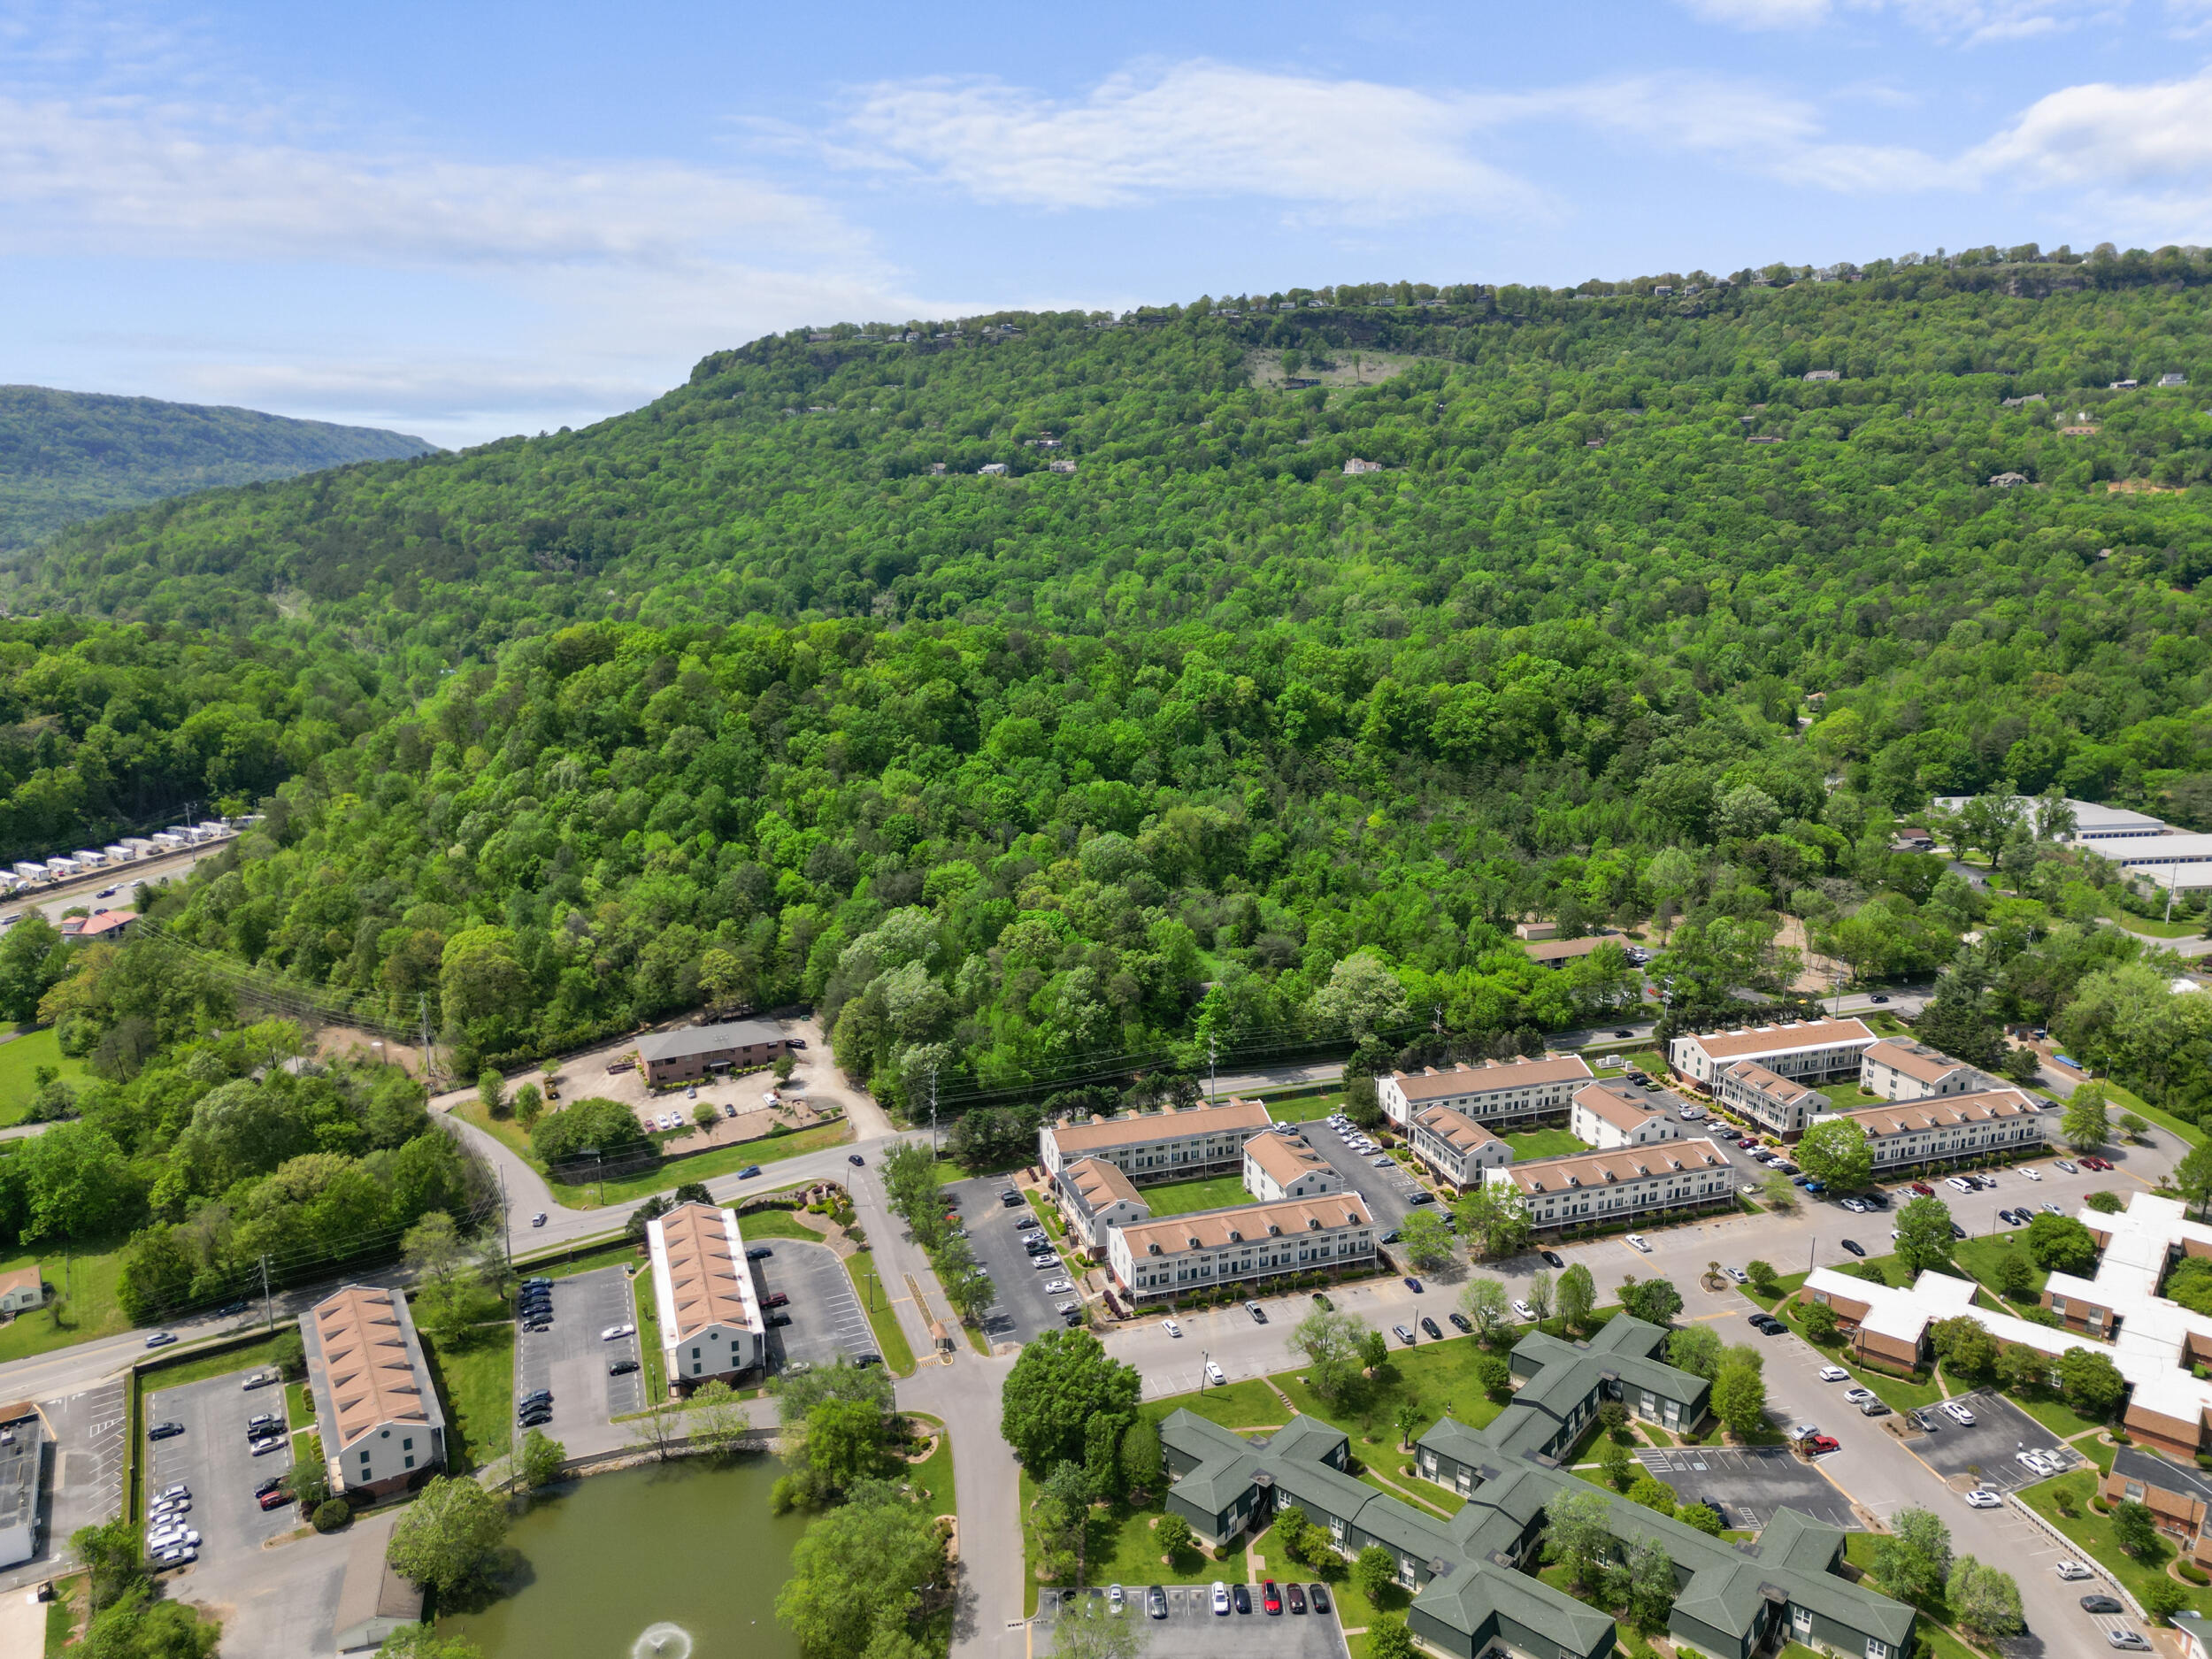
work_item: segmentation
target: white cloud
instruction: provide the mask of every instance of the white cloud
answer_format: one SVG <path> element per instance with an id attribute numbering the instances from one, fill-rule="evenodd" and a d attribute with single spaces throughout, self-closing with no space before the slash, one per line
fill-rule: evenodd
<path id="1" fill-rule="evenodd" d="M 2111 17 L 2125 11 L 2124 0 L 1842 0 L 1842 10 L 1858 12 L 1888 12 L 1939 41 L 1972 44 L 2028 38 L 2070 28 L 2093 17 Z M 1680 0 L 1686 9 L 1704 20 L 1753 30 L 1814 27 L 1832 21 L 1839 9 L 1830 0 Z M 2200 0 L 2168 0 L 2169 6 L 2179 10 L 2198 4 Z"/>
<path id="2" fill-rule="evenodd" d="M 2016 170 L 2039 183 L 2113 187 L 2190 179 L 2200 184 L 2212 180 L 2212 70 L 2189 79 L 2142 87 L 2093 83 L 2068 88 L 2036 101 L 2007 128 L 1977 149 L 1974 159 L 1979 167 L 1993 173 Z"/>
<path id="3" fill-rule="evenodd" d="M 864 88 L 847 123 L 857 140 L 987 202 L 1048 207 L 1120 207 L 1164 197 L 1253 196 L 1329 209 L 1334 216 L 1379 222 L 1425 212 L 1530 215 L 1546 211 L 1538 191 L 1471 151 L 1471 139 L 1498 119 L 1495 101 L 1356 81 L 1328 81 L 1200 61 L 1110 77 L 1082 99 L 1058 102 L 994 81 L 887 82 Z"/>
<path id="4" fill-rule="evenodd" d="M 1829 0 L 1682 0 L 1688 10 L 1705 20 L 1754 30 L 1806 27 L 1826 21 L 1830 12 Z"/>

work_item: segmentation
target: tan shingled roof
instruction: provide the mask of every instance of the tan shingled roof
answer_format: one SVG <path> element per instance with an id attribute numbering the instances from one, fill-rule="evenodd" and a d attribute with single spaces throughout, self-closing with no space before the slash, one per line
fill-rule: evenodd
<path id="1" fill-rule="evenodd" d="M 1833 1046 L 1852 1041 L 1872 1041 L 1876 1034 L 1858 1019 L 1830 1019 L 1746 1030 L 1694 1034 L 1686 1040 L 1697 1044 L 1708 1056 L 1717 1060 L 1740 1055 L 1783 1052 Z"/>
<path id="2" fill-rule="evenodd" d="M 1875 1064 L 1884 1065 L 1922 1082 L 1936 1086 L 1956 1072 L 1971 1068 L 1923 1043 L 1897 1040 L 1887 1040 L 1876 1043 L 1865 1051 L 1863 1058 Z"/>
<path id="3" fill-rule="evenodd" d="M 1478 1068 L 1461 1064 L 1448 1071 L 1393 1072 L 1394 1079 L 1409 1101 L 1433 1100 L 1572 1080 L 1588 1079 L 1593 1073 L 1580 1057 L 1569 1056 L 1532 1060 L 1525 1058 L 1508 1063 L 1486 1062 Z"/>
<path id="4" fill-rule="evenodd" d="M 1434 1106 L 1416 1114 L 1412 1121 L 1444 1141 L 1463 1154 L 1475 1150 L 1486 1143 L 1496 1142 L 1499 1139 L 1477 1122 L 1450 1106 Z"/>
<path id="5" fill-rule="evenodd" d="M 1120 1228 L 1133 1255 L 1144 1256 L 1152 1243 L 1157 1242 L 1164 1254 L 1178 1254 L 1191 1248 L 1194 1238 L 1201 1248 L 1230 1243 L 1229 1233 L 1235 1230 L 1247 1240 L 1266 1238 L 1271 1225 L 1287 1234 L 1317 1230 L 1309 1224 L 1317 1221 L 1323 1229 L 1370 1225 L 1365 1207 L 1355 1193 L 1187 1214 Z"/>
<path id="6" fill-rule="evenodd" d="M 1627 1086 L 1609 1080 L 1593 1083 L 1574 1094 L 1573 1102 L 1624 1132 L 1633 1132 L 1653 1119 L 1668 1116 L 1664 1109 L 1647 1101 Z"/>
<path id="7" fill-rule="evenodd" d="M 0 1275 L 0 1295 L 25 1287 L 37 1288 L 42 1285 L 42 1268 L 38 1263 Z"/>
<path id="8" fill-rule="evenodd" d="M 1246 1143 L 1245 1155 L 1279 1183 L 1286 1187 L 1304 1176 L 1318 1171 L 1327 1172 L 1334 1169 L 1301 1134 L 1283 1127 L 1262 1133 Z"/>
<path id="9" fill-rule="evenodd" d="M 1624 946 L 1624 940 L 1615 934 L 1595 934 L 1570 939 L 1555 939 L 1530 941 L 1523 947 L 1530 958 L 1540 962 L 1567 960 L 1586 956 L 1607 945 Z"/>
<path id="10" fill-rule="evenodd" d="M 1067 1167 L 1063 1175 L 1088 1209 L 1094 1211 L 1116 1200 L 1142 1205 L 1143 1199 L 1122 1171 L 1109 1161 L 1087 1157 Z"/>
<path id="11" fill-rule="evenodd" d="M 1133 1145 L 1249 1128 L 1263 1128 L 1271 1123 L 1263 1101 L 1232 1100 L 1214 1106 L 1201 1105 L 1185 1110 L 1055 1127 L 1051 1133 L 1064 1157 L 1104 1147 Z"/>
<path id="12" fill-rule="evenodd" d="M 1833 1114 L 1857 1121 L 1871 1137 L 2008 1118 L 2045 1110 L 2020 1090 L 2007 1088 L 1916 1102 L 1899 1102 Z"/>
<path id="13" fill-rule="evenodd" d="M 1809 1100 L 1818 1100 L 1820 1110 L 1826 1110 L 1830 1102 L 1817 1091 L 1783 1077 L 1753 1061 L 1741 1061 L 1723 1069 L 1725 1074 L 1785 1104 L 1793 1106 Z"/>
<path id="14" fill-rule="evenodd" d="M 1553 1194 L 1601 1187 L 1624 1181 L 1724 1167 L 1727 1162 L 1707 1140 L 1662 1141 L 1647 1147 L 1566 1156 L 1510 1166 L 1506 1172 L 1524 1194 Z"/>
<path id="15" fill-rule="evenodd" d="M 670 1210 L 649 1225 L 657 1231 L 657 1248 L 664 1256 L 673 1304 L 672 1322 L 664 1316 L 664 1344 L 685 1340 L 702 1329 L 715 1324 L 764 1330 L 754 1302 L 749 1267 L 734 1248 L 725 1209 L 693 1202 Z"/>
<path id="16" fill-rule="evenodd" d="M 347 1286 L 319 1304 L 312 1310 L 342 1451 L 374 1428 L 396 1422 L 428 1422 L 424 1402 L 428 1386 L 411 1360 L 393 1291 L 376 1287 Z"/>

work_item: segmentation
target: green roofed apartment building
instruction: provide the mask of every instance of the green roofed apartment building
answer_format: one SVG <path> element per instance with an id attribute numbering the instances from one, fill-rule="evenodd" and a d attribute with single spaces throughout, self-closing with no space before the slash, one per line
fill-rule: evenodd
<path id="1" fill-rule="evenodd" d="M 1615 1649 L 1611 1617 L 1537 1578 L 1548 1505 L 1564 1494 L 1596 1494 L 1605 1501 L 1617 1541 L 1654 1540 L 1672 1559 L 1678 1592 L 1668 1628 L 1675 1644 L 1716 1659 L 1742 1659 L 1794 1641 L 1854 1659 L 1903 1659 L 1913 1645 L 1915 1611 L 1841 1577 L 1844 1532 L 1792 1510 L 1779 1510 L 1755 1543 L 1730 1544 L 1572 1476 L 1566 1463 L 1608 1400 L 1654 1423 L 1691 1427 L 1706 1415 L 1709 1383 L 1658 1360 L 1666 1331 L 1622 1315 L 1585 1344 L 1532 1334 L 1513 1350 L 1519 1392 L 1495 1421 L 1477 1431 L 1447 1417 L 1422 1437 L 1417 1448 L 1423 1475 L 1466 1496 L 1465 1507 L 1445 1521 L 1354 1479 L 1347 1436 L 1302 1415 L 1263 1441 L 1251 1441 L 1184 1410 L 1162 1424 L 1163 1460 L 1172 1482 L 1166 1502 L 1211 1543 L 1265 1527 L 1278 1511 L 1298 1507 L 1348 1555 L 1378 1545 L 1396 1561 L 1399 1581 L 1413 1592 L 1408 1626 L 1425 1647 L 1455 1659 L 1487 1659 L 1501 1652 L 1552 1659 L 1599 1659 Z"/>

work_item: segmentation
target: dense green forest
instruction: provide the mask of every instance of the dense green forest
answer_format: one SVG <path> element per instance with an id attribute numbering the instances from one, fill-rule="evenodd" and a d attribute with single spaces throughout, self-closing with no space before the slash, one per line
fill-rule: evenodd
<path id="1" fill-rule="evenodd" d="M 1521 1049 L 1642 994 L 1617 949 L 1556 972 L 1529 962 L 1510 933 L 1524 915 L 1671 930 L 1654 976 L 1684 1019 L 1738 1009 L 1736 987 L 1787 992 L 1807 939 L 1870 979 L 1955 966 L 1940 1022 L 1969 1048 L 2006 1018 L 2047 1023 L 2177 1110 L 2212 1106 L 2201 1018 L 2134 937 L 2096 921 L 2124 901 L 2109 872 L 2019 827 L 1989 837 L 2003 898 L 1890 842 L 1936 794 L 2074 794 L 2212 827 L 2212 616 L 2197 586 L 2212 564 L 2212 422 L 2190 384 L 2212 360 L 2212 265 L 2169 251 L 2060 264 L 1994 261 L 1653 285 L 1286 292 L 1110 318 L 1021 315 L 775 337 L 713 356 L 654 405 L 581 432 L 188 497 L 64 533 L 9 575 L 12 604 L 301 652 L 269 817 L 163 906 L 171 938 L 255 964 L 364 1017 L 408 1022 L 426 1004 L 466 1064 L 536 1055 L 695 1007 L 817 1003 L 846 1066 L 897 1100 L 933 1071 L 954 1102 L 1160 1090 L 1202 1059 L 1329 1041 L 1363 1061 Z"/>
<path id="2" fill-rule="evenodd" d="M 279 417 L 238 408 L 173 403 L 150 398 L 76 393 L 29 386 L 0 386 L 0 552 L 25 548 L 57 529 L 123 508 L 202 488 L 281 478 L 360 461 L 407 457 L 430 452 L 434 446 L 403 434 Z"/>

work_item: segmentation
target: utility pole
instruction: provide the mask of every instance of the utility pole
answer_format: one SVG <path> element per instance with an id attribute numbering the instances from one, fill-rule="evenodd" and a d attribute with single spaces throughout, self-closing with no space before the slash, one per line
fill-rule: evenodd
<path id="1" fill-rule="evenodd" d="M 929 1072 L 930 1095 L 930 1110 L 933 1158 L 938 1153 L 937 1123 L 938 1114 L 938 1069 L 933 1064 Z"/>
<path id="2" fill-rule="evenodd" d="M 273 1329 L 273 1313 L 268 1278 L 268 1258 L 265 1252 L 259 1257 L 259 1264 L 265 1303 L 265 1328 Z"/>
<path id="3" fill-rule="evenodd" d="M 1216 1039 L 1210 1030 L 1208 1036 L 1209 1064 L 1209 1105 L 1217 1103 L 1218 1096 L 1217 1085 Z"/>
<path id="4" fill-rule="evenodd" d="M 503 1170 L 495 1170 L 499 1190 L 499 1208 L 500 1233 L 505 1261 L 511 1273 L 513 1266 L 510 1218 Z"/>
<path id="5" fill-rule="evenodd" d="M 419 992 L 419 1018 L 423 1062 L 423 1078 L 427 1092 L 434 1092 L 434 1063 L 426 1010 L 426 994 Z"/>

